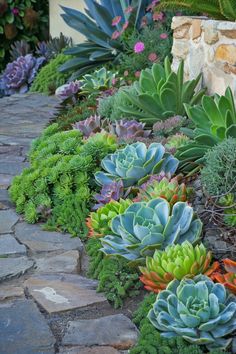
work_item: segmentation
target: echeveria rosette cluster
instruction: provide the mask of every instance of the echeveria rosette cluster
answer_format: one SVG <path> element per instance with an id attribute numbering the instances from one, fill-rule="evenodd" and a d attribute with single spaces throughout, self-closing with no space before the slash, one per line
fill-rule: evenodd
<path id="1" fill-rule="evenodd" d="M 57 88 L 55 94 L 57 97 L 64 101 L 70 98 L 72 98 L 80 91 L 81 85 L 80 81 L 77 80 L 63 85 Z"/>
<path id="2" fill-rule="evenodd" d="M 81 131 L 84 137 L 88 138 L 91 134 L 95 134 L 102 131 L 103 130 L 108 126 L 108 121 L 107 119 L 103 119 L 103 121 L 99 115 L 92 115 L 86 119 L 75 123 L 73 126 L 74 129 L 77 129 Z"/>
<path id="3" fill-rule="evenodd" d="M 215 284 L 210 278 L 200 275 L 192 279 L 174 280 L 170 282 L 166 289 L 159 293 L 153 307 L 149 312 L 148 317 L 152 324 L 160 331 L 162 336 L 168 338 L 179 336 L 191 343 L 201 345 L 206 345 L 209 350 L 214 348 L 221 349 L 226 349 L 233 339 L 229 338 L 224 338 L 236 329 L 236 298 L 232 294 L 228 294 L 225 287 L 220 284 Z"/>
<path id="4" fill-rule="evenodd" d="M 172 210 L 169 203 L 165 200 L 161 198 L 157 198 L 147 202 L 142 202 L 134 203 L 126 209 L 124 213 L 115 217 L 111 223 L 112 235 L 105 236 L 101 241 L 103 248 L 101 249 L 107 256 L 120 256 L 133 263 L 139 263 L 144 261 L 144 257 L 148 256 L 152 256 L 156 249 L 164 249 L 171 244 L 181 244 L 187 240 L 193 244 L 199 241 L 202 229 L 202 222 L 195 215 L 192 208 L 184 202 L 179 202 L 175 204 Z"/>
<path id="5" fill-rule="evenodd" d="M 103 185 L 101 190 L 99 194 L 95 194 L 94 197 L 94 198 L 97 202 L 98 203 L 93 206 L 93 210 L 95 210 L 110 202 L 112 200 L 118 201 L 120 198 L 124 197 L 124 189 L 123 182 L 121 181 L 114 181 L 110 183 Z"/>
<path id="6" fill-rule="evenodd" d="M 170 281 L 174 279 L 181 280 L 185 277 L 192 278 L 199 274 L 204 274 L 210 277 L 219 267 L 219 262 L 212 263 L 212 253 L 207 251 L 203 244 L 197 245 L 194 247 L 190 242 L 186 241 L 184 243 L 175 245 L 170 245 L 163 251 L 157 249 L 152 257 L 146 257 L 146 267 L 139 267 L 142 274 L 140 280 L 144 283 L 147 290 L 157 293 L 165 289 Z"/>
<path id="7" fill-rule="evenodd" d="M 223 273 L 217 272 L 213 274 L 213 279 L 218 282 L 222 284 L 233 293 L 236 295 L 236 262 L 230 259 L 224 259 L 223 262 L 225 270 L 228 273 Z"/>
<path id="8" fill-rule="evenodd" d="M 6 95 L 11 95 L 17 93 L 22 93 L 22 94 L 27 92 L 35 77 L 39 69 L 44 63 L 45 59 L 44 57 L 35 58 L 32 54 L 28 54 L 25 56 L 21 56 L 11 63 L 8 64 L 3 74 L 1 79 L 4 90 Z"/>
<path id="9" fill-rule="evenodd" d="M 146 138 L 150 136 L 151 130 L 145 130 L 145 123 L 142 123 L 135 120 L 119 120 L 114 123 L 114 125 L 110 125 L 110 132 L 114 134 L 120 139 L 130 139 L 138 137 L 142 137 Z"/>
<path id="10" fill-rule="evenodd" d="M 126 188 L 136 184 L 137 183 L 143 183 L 145 179 L 147 179 L 150 174 L 157 174 L 163 172 L 173 174 L 177 169 L 179 161 L 170 154 L 165 152 L 165 148 L 160 143 L 153 143 L 147 148 L 145 144 L 141 142 L 137 142 L 117 151 L 113 154 L 106 156 L 102 161 L 101 166 L 107 172 L 102 172 L 102 171 L 95 173 L 95 178 L 99 185 L 104 185 L 112 182 L 121 180 Z"/>

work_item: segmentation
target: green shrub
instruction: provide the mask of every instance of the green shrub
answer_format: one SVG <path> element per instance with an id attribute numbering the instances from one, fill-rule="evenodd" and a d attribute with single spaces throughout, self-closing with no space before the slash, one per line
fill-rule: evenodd
<path id="1" fill-rule="evenodd" d="M 99 284 L 97 290 L 104 293 L 108 300 L 112 303 L 115 308 L 122 307 L 123 302 L 126 298 L 138 295 L 141 284 L 139 280 L 139 275 L 135 269 L 128 268 L 127 262 L 121 259 L 106 258 L 103 253 L 99 251 L 101 247 L 101 243 L 99 239 L 95 238 L 91 238 L 87 243 L 87 252 L 90 257 L 90 263 L 88 272 L 88 276 L 99 280 Z"/>
<path id="2" fill-rule="evenodd" d="M 68 60 L 68 56 L 67 56 L 62 53 L 60 53 L 56 58 L 51 60 L 48 64 L 43 67 L 40 71 L 33 83 L 30 90 L 32 92 L 38 92 L 48 94 L 52 93 L 51 94 L 55 93 L 56 88 L 66 83 L 70 75 L 67 73 L 60 73 L 58 70 L 59 66 L 66 62 Z"/>
<path id="3" fill-rule="evenodd" d="M 16 204 L 16 209 L 18 213 L 23 213 L 27 222 L 34 223 L 40 219 L 48 221 L 46 227 L 49 229 L 59 229 L 70 232 L 73 236 L 86 233 L 85 219 L 88 214 L 91 195 L 90 189 L 91 185 L 90 182 L 92 174 L 103 157 L 116 148 L 115 143 L 103 137 L 99 140 L 97 136 L 95 144 L 93 136 L 84 143 L 80 132 L 76 130 L 64 132 L 58 132 L 58 124 L 53 124 L 47 128 L 39 138 L 33 142 L 29 156 L 30 160 L 30 167 L 25 169 L 20 176 L 14 178 L 10 191 L 11 198 Z M 96 155 L 96 159 L 92 158 Z"/>

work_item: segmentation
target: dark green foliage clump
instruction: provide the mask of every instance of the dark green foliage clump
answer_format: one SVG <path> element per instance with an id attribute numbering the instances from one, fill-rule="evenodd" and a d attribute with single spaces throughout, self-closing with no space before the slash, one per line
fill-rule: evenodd
<path id="1" fill-rule="evenodd" d="M 100 139 L 100 143 L 94 144 L 93 138 L 83 142 L 81 133 L 77 130 L 62 132 L 58 132 L 58 124 L 53 124 L 47 128 L 41 136 L 33 142 L 29 157 L 30 163 L 30 167 L 25 169 L 20 176 L 14 178 L 10 191 L 11 198 L 16 204 L 16 209 L 18 213 L 23 213 L 27 222 L 34 223 L 40 219 L 47 222 L 47 229 L 57 229 L 70 232 L 73 236 L 86 234 L 85 219 L 88 214 L 89 210 L 91 196 L 90 183 L 93 171 L 100 165 L 101 160 L 107 153 L 115 151 L 116 145 L 105 139 Z M 86 154 L 89 147 L 90 154 Z M 96 160 L 92 158 L 96 155 Z"/>
<path id="2" fill-rule="evenodd" d="M 146 297 L 140 305 L 138 309 L 134 314 L 133 318 L 133 322 L 136 324 L 140 331 L 140 335 L 139 340 L 137 344 L 134 348 L 130 350 L 130 354 L 194 354 L 201 354 L 205 353 L 204 348 L 196 345 L 192 345 L 188 343 L 179 337 L 168 339 L 163 338 L 160 334 L 150 322 L 147 317 L 147 315 L 152 306 L 155 301 L 157 294 L 151 294 Z M 220 350 L 214 350 L 210 352 L 213 354 L 228 354 Z"/>
<path id="3" fill-rule="evenodd" d="M 104 292 L 108 300 L 112 302 L 115 308 L 122 307 L 124 300 L 129 297 L 135 296 L 139 294 L 139 290 L 142 285 L 139 281 L 139 275 L 136 270 L 132 270 L 127 264 L 125 260 L 117 258 L 109 258 L 105 257 L 103 253 L 99 251 L 101 244 L 100 240 L 95 238 L 90 238 L 87 244 L 87 252 L 90 257 L 90 267 L 88 272 L 88 276 L 99 280 L 97 291 Z"/>
<path id="4" fill-rule="evenodd" d="M 62 73 L 58 71 L 58 68 L 64 63 L 68 60 L 68 56 L 62 53 L 61 53 L 57 55 L 55 59 L 50 60 L 50 62 L 42 68 L 33 83 L 30 90 L 32 92 L 38 92 L 48 94 L 54 94 L 56 89 L 57 88 L 62 85 L 66 83 L 70 75 L 70 74 L 66 73 Z"/>

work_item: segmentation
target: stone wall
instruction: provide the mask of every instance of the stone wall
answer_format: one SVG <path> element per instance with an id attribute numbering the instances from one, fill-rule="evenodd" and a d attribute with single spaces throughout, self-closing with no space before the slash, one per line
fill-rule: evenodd
<path id="1" fill-rule="evenodd" d="M 173 68 L 176 70 L 181 59 L 184 59 L 185 65 L 185 75 L 186 79 L 190 79 L 195 78 L 201 71 L 203 75 L 202 86 L 207 86 L 209 94 L 217 93 L 223 95 L 227 86 L 231 87 L 236 98 L 236 22 L 217 21 L 199 17 L 174 17 L 172 23 L 174 41 L 172 50 L 173 58 Z"/>

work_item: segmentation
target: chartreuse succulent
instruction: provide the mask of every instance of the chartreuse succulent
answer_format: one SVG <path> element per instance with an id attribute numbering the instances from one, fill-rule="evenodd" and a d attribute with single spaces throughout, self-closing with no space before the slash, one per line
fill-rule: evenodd
<path id="1" fill-rule="evenodd" d="M 197 245 L 194 247 L 190 242 L 186 241 L 184 243 L 175 245 L 170 245 L 163 251 L 157 249 L 152 257 L 146 257 L 146 267 L 139 267 L 143 275 L 139 278 L 145 285 L 146 289 L 157 293 L 165 289 L 170 281 L 174 279 L 180 280 L 184 278 L 184 277 L 191 278 L 199 274 L 204 274 L 209 276 L 220 267 L 218 262 L 212 263 L 212 255 L 210 251 L 208 253 L 203 244 Z"/>
<path id="2" fill-rule="evenodd" d="M 154 180 L 146 183 L 142 185 L 137 196 L 136 201 L 146 201 L 160 197 L 165 199 L 169 202 L 171 207 L 177 202 L 180 201 L 184 202 L 188 200 L 188 196 L 191 194 L 191 189 L 186 187 L 185 183 L 179 184 L 177 177 L 170 180 L 165 177 L 160 181 Z"/>
<path id="3" fill-rule="evenodd" d="M 119 215 L 125 212 L 125 211 L 132 203 L 132 201 L 128 199 L 125 200 L 121 199 L 118 201 L 112 200 L 107 204 L 100 208 L 95 212 L 91 212 L 88 219 L 87 220 L 87 225 L 89 229 L 89 236 L 92 237 L 102 237 L 110 233 L 111 231 L 110 225 L 112 220 L 115 216 Z"/>
<path id="4" fill-rule="evenodd" d="M 223 273 L 217 272 L 213 274 L 213 279 L 218 282 L 222 284 L 234 294 L 236 295 L 236 262 L 230 259 L 224 259 L 223 262 L 226 273 Z"/>
<path id="5" fill-rule="evenodd" d="M 192 279 L 183 279 L 180 281 L 176 279 L 170 282 L 166 289 L 159 293 L 153 306 L 148 315 L 149 319 L 153 325 L 165 338 L 170 338 L 179 336 L 191 343 L 201 345 L 206 345 L 209 350 L 213 348 L 222 349 L 226 349 L 233 339 L 229 338 L 224 338 L 236 330 L 236 301 L 234 296 L 228 294 L 224 286 L 220 284 L 216 284 L 209 278 L 203 275 L 199 275 Z"/>
<path id="6" fill-rule="evenodd" d="M 157 174 L 162 172 L 174 174 L 178 166 L 178 160 L 168 153 L 165 153 L 165 149 L 160 143 L 153 143 L 147 148 L 145 144 L 141 142 L 137 142 L 117 151 L 113 154 L 106 156 L 102 161 L 101 166 L 106 172 L 101 171 L 96 173 L 95 176 L 96 181 L 101 185 L 110 184 L 113 180 L 117 181 L 122 180 L 125 188 L 129 187 L 137 183 L 141 183 L 151 174 Z"/>
<path id="7" fill-rule="evenodd" d="M 204 156 L 211 148 L 229 138 L 236 139 L 236 110 L 233 93 L 230 88 L 227 88 L 224 96 L 215 95 L 214 97 L 204 96 L 203 97 L 200 105 L 193 106 L 186 104 L 185 106 L 188 117 L 190 118 L 196 127 L 193 131 L 188 129 L 182 129 L 183 132 L 190 137 L 193 141 L 179 148 L 176 156 L 180 161 L 180 167 L 185 173 L 195 169 L 199 169 L 199 165 L 204 164 Z"/>
<path id="8" fill-rule="evenodd" d="M 134 83 L 133 88 L 135 89 L 135 93 L 128 88 L 122 90 L 121 95 L 124 99 L 119 108 L 123 113 L 125 117 L 135 117 L 150 126 L 158 121 L 177 115 L 185 116 L 185 111 L 184 104 L 188 102 L 191 106 L 198 103 L 205 92 L 205 88 L 198 92 L 196 88 L 201 78 L 201 74 L 194 80 L 184 82 L 184 64 L 182 61 L 176 74 L 171 68 L 171 64 L 168 58 L 165 59 L 164 67 L 157 63 L 153 64 L 152 69 L 142 69 L 139 81 Z"/>
<path id="9" fill-rule="evenodd" d="M 165 200 L 161 198 L 157 198 L 147 202 L 137 202 L 128 207 L 124 213 L 113 218 L 111 224 L 112 234 L 104 237 L 101 241 L 103 247 L 102 250 L 107 256 L 120 256 L 125 258 L 131 262 L 137 263 L 142 262 L 145 256 L 152 256 L 156 249 L 165 249 L 168 245 L 175 244 L 181 244 L 187 240 L 193 244 L 198 242 L 201 234 L 202 226 L 201 220 L 197 218 L 193 211 L 193 209 L 184 202 L 179 202 L 174 205 L 172 211 L 169 203 Z"/>

